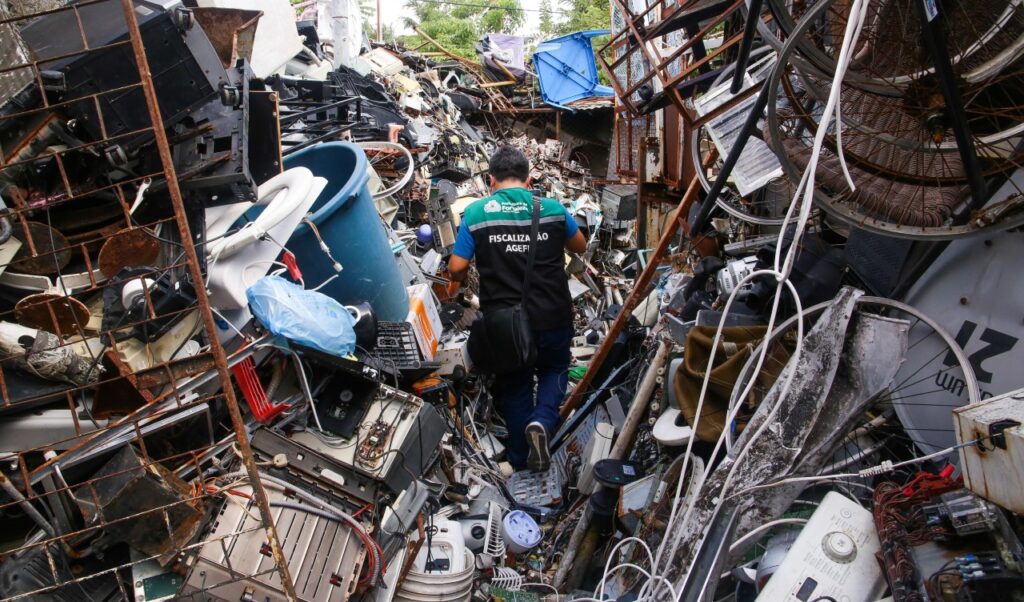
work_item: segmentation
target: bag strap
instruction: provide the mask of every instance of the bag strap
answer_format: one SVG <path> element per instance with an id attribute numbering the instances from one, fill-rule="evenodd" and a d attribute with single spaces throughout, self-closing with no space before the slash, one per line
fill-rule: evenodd
<path id="1" fill-rule="evenodd" d="M 541 202 L 539 198 L 534 195 L 530 237 L 530 246 L 525 275 L 522 288 L 521 303 L 525 303 L 526 298 L 531 284 L 538 244 L 539 232 L 539 223 L 541 207 Z"/>

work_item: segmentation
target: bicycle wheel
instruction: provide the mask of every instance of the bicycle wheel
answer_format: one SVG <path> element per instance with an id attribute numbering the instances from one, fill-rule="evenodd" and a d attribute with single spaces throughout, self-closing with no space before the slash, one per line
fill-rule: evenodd
<path id="1" fill-rule="evenodd" d="M 863 30 L 853 51 L 847 82 L 865 91 L 899 97 L 935 72 L 922 42 L 923 14 L 918 5 L 921 0 L 868 0 Z M 1024 54 L 1024 9 L 1017 0 L 974 0 L 970 2 L 942 2 L 940 9 L 948 26 L 946 34 L 951 63 L 958 76 L 967 84 L 986 81 L 1011 65 Z M 775 30 L 781 38 L 797 37 L 799 54 L 804 66 L 810 66 L 827 75 L 835 72 L 837 59 L 853 4 L 852 0 L 769 0 Z M 808 19 L 814 20 L 810 27 L 800 27 L 800 23 Z"/>
<path id="2" fill-rule="evenodd" d="M 941 93 L 926 76 L 896 96 L 867 91 L 844 79 L 840 101 L 841 123 L 833 124 L 824 145 L 817 172 L 816 203 L 826 212 L 852 226 L 900 237 L 928 239 L 950 239 L 1024 224 L 1024 191 L 1007 175 L 1020 167 L 1024 158 L 1019 143 L 1024 122 L 1024 89 L 1019 96 L 1011 90 L 1024 84 L 1024 78 L 999 79 L 963 89 L 966 116 L 972 132 L 972 145 L 997 195 L 991 196 L 991 204 L 971 219 L 965 219 L 971 200 L 966 191 L 967 178 L 951 128 L 947 124 Z M 824 107 L 831 78 L 808 69 L 796 59 L 802 36 L 822 28 L 821 18 L 843 0 L 822 0 L 798 23 L 783 50 L 772 80 L 765 134 L 791 179 L 798 182 L 811 158 L 814 137 Z M 849 189 L 838 151 L 841 137 L 843 156 L 857 190 Z"/>
<path id="3" fill-rule="evenodd" d="M 736 187 L 729 182 L 716 200 L 716 205 L 731 216 L 743 222 L 758 226 L 780 226 L 785 222 L 784 215 L 795 191 L 787 176 L 783 176 L 773 179 L 754 193 L 745 196 L 740 194 Z M 707 153 L 715 144 L 706 125 L 694 130 L 691 139 L 690 150 L 692 163 L 697 166 L 696 173 L 705 192 L 709 190 L 729 149 L 719 148 L 719 158 L 708 170 L 702 168 Z M 749 70 L 753 82 L 763 81 L 771 75 L 773 49 L 768 46 L 762 46 L 751 51 Z M 721 86 L 729 85 L 735 69 L 735 63 L 725 68 L 712 85 L 710 96 Z M 710 123 L 731 119 L 729 112 Z M 755 141 L 747 141 L 750 146 Z M 744 154 L 749 151 L 745 147 Z"/>

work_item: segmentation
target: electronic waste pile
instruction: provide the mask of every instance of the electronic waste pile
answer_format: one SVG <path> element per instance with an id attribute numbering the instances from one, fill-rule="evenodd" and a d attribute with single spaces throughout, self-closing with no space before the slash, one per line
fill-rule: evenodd
<path id="1" fill-rule="evenodd" d="M 1024 25 L 1017 3 L 988 0 L 960 16 L 971 32 L 952 35 L 953 63 L 982 139 L 984 203 L 971 203 L 979 182 L 939 164 L 961 161 L 937 71 L 911 51 L 888 64 L 868 45 L 853 60 L 839 53 L 847 25 L 881 46 L 894 40 L 901 2 L 727 3 L 610 2 L 613 27 L 544 41 L 527 63 L 514 36 L 485 36 L 477 62 L 453 55 L 433 41 L 417 50 L 365 40 L 355 1 L 82 0 L 36 7 L 0 6 L 0 484 L 0 600 L 450 601 L 642 601 L 831 602 L 1024 600 L 1022 386 L 1020 233 L 1019 106 L 1016 44 Z M 480 315 L 476 275 L 459 288 L 445 271 L 464 207 L 487 194 L 487 158 L 502 143 L 527 153 L 536 192 L 559 200 L 579 222 L 588 250 L 565 259 L 575 315 L 569 390 L 547 472 L 514 471 L 504 458 L 508 432 L 467 350 L 469 325 Z M 568 73 L 558 48 L 605 39 L 587 73 Z M 631 125 L 672 109 L 689 116 L 651 120 L 663 129 L 634 139 Z M 579 89 L 556 100 L 549 77 L 574 79 Z M 690 165 L 692 180 L 674 186 L 671 162 Z M 621 170 L 623 135 L 640 171 Z M 909 144 L 918 128 L 935 144 Z M 825 108 L 842 88 L 842 111 Z M 597 62 L 612 81 L 598 84 Z"/>

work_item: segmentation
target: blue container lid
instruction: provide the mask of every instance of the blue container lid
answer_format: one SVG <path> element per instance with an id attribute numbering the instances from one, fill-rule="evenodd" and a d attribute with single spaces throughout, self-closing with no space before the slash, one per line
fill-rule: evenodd
<path id="1" fill-rule="evenodd" d="M 543 42 L 536 49 L 532 58 L 539 82 L 542 98 L 546 103 L 561 107 L 576 100 L 598 96 L 613 96 L 614 92 L 611 88 L 600 84 L 591 39 L 598 36 L 610 34 L 609 30 L 591 30 L 573 33 Z"/>

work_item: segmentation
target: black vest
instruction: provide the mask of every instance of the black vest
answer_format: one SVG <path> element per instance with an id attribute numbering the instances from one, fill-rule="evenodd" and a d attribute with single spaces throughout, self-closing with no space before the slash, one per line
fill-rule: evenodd
<path id="1" fill-rule="evenodd" d="M 520 301 L 523 281 L 528 257 L 533 196 L 526 189 L 504 189 L 492 196 L 475 202 L 464 213 L 475 243 L 476 264 L 480 275 L 480 298 L 482 311 L 512 306 Z M 530 291 L 525 303 L 533 330 L 545 330 L 571 326 L 573 318 L 573 310 L 565 268 L 564 248 L 566 241 L 565 209 L 555 199 L 543 199 L 538 237 L 539 241 Z"/>

